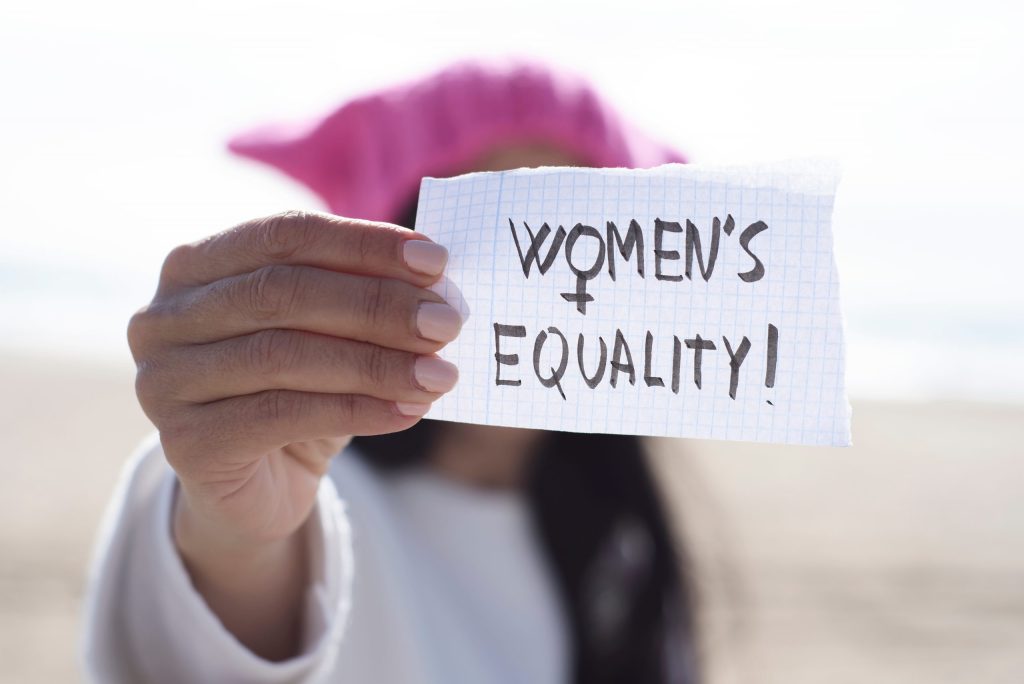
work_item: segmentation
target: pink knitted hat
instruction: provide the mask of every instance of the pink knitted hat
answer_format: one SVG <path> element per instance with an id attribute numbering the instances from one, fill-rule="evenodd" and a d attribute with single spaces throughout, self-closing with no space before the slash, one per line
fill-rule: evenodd
<path id="1" fill-rule="evenodd" d="M 469 166 L 489 150 L 521 143 L 545 143 L 574 155 L 594 167 L 646 167 L 685 160 L 681 154 L 652 140 L 630 126 L 582 80 L 535 64 L 491 65 L 468 63 L 454 66 L 421 80 L 379 91 L 352 100 L 323 117 L 301 125 L 269 125 L 233 138 L 228 146 L 234 153 L 266 163 L 302 182 L 322 198 L 333 213 L 355 218 L 395 221 L 413 198 L 424 175 L 444 176 L 469 171 Z"/>

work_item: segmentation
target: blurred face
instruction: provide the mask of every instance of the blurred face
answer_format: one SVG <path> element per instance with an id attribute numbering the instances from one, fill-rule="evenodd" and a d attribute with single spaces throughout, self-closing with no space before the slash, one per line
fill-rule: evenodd
<path id="1" fill-rule="evenodd" d="M 431 460 L 432 465 L 448 476 L 480 486 L 493 487 L 511 487 L 521 483 L 528 457 L 543 432 L 539 430 L 464 424 L 450 424 L 444 430 Z M 548 144 L 537 143 L 495 148 L 482 155 L 464 171 L 499 171 L 525 167 L 556 166 L 578 166 L 584 164 L 578 157 Z"/>

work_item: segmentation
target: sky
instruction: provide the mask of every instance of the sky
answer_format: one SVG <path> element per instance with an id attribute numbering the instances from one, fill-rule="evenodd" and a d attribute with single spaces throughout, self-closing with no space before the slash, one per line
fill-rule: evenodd
<path id="1" fill-rule="evenodd" d="M 586 75 L 631 119 L 700 162 L 753 162 L 809 156 L 835 157 L 844 168 L 833 218 L 850 355 L 849 383 L 855 397 L 1024 399 L 1024 289 L 1019 282 L 1024 206 L 1024 95 L 1019 84 L 1024 49 L 1015 34 L 1024 16 L 1019 5 L 988 0 L 971 3 L 915 2 L 630 2 L 614 13 L 583 2 L 341 3 L 316 0 L 150 3 L 106 1 L 6 3 L 0 30 L 0 204 L 4 218 L 0 230 L 0 346 L 111 359 L 130 364 L 123 332 L 127 315 L 150 299 L 163 256 L 175 245 L 202 237 L 243 220 L 288 208 L 319 208 L 314 196 L 272 171 L 228 156 L 222 144 L 231 133 L 268 121 L 309 117 L 367 89 L 423 74 L 459 58 L 515 56 L 546 60 Z"/>

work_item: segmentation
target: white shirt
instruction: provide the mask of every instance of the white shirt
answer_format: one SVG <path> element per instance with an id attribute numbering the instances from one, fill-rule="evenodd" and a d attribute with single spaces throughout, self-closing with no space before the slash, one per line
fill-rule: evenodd
<path id="1" fill-rule="evenodd" d="M 350 453 L 339 454 L 321 483 L 310 529 L 313 578 L 306 595 L 303 653 L 279 664 L 265 661 L 247 650 L 222 625 L 193 587 L 171 538 L 171 513 L 177 482 L 155 434 L 142 444 L 127 466 L 105 516 L 88 585 L 82 648 L 86 673 L 96 682 L 245 682 L 254 684 L 288 682 L 358 682 L 416 684 L 464 682 L 555 684 L 569 679 L 569 638 L 560 600 L 532 527 L 526 502 L 516 493 L 472 490 L 420 469 L 391 476 L 380 475 Z"/>

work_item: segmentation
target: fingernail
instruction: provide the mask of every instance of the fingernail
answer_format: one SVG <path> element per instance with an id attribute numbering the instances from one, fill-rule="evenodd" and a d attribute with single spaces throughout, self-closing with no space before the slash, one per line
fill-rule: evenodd
<path id="1" fill-rule="evenodd" d="M 414 377 L 416 382 L 422 389 L 432 392 L 447 392 L 454 387 L 458 379 L 458 371 L 455 365 L 440 358 L 428 356 L 421 356 L 414 362 Z"/>
<path id="2" fill-rule="evenodd" d="M 417 272 L 433 276 L 440 275 L 443 271 L 448 259 L 448 252 L 446 248 L 435 243 L 424 240 L 407 240 L 403 247 L 403 257 L 408 267 Z"/>
<path id="3" fill-rule="evenodd" d="M 397 409 L 401 414 L 412 417 L 421 417 L 427 413 L 430 408 L 430 404 L 407 402 L 396 402 L 395 405 Z"/>
<path id="4" fill-rule="evenodd" d="M 440 342 L 447 342 L 453 340 L 458 334 L 461 329 L 462 321 L 460 314 L 452 307 L 446 304 L 430 302 L 422 302 L 419 307 L 417 315 L 416 324 L 420 335 L 427 339 Z"/>

